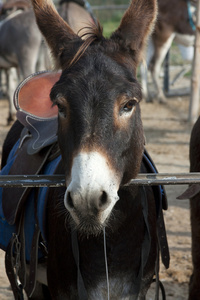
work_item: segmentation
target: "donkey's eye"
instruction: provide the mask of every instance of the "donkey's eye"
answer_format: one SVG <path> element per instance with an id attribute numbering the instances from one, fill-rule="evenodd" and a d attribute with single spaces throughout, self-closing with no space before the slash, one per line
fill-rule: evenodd
<path id="1" fill-rule="evenodd" d="M 129 101 L 123 106 L 123 110 L 124 112 L 128 112 L 132 111 L 132 110 L 135 106 L 138 101 L 135 99 L 133 99 Z"/>
<path id="2" fill-rule="evenodd" d="M 60 117 L 65 118 L 67 117 L 66 109 L 67 108 L 61 105 L 62 104 L 57 103 L 58 111 L 58 112 L 60 116 Z"/>

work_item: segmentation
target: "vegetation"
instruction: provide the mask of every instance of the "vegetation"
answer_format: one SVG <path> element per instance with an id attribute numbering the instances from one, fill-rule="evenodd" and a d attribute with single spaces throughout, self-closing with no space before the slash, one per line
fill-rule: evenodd
<path id="1" fill-rule="evenodd" d="M 112 10 L 108 9 L 104 9 L 96 10 L 95 8 L 94 13 L 95 15 L 103 26 L 104 30 L 104 36 L 109 37 L 112 32 L 118 27 L 121 19 L 124 13 L 125 9 L 118 9 Z M 128 6 L 130 2 L 129 0 L 90 0 L 89 2 L 91 6 L 101 6 L 101 7 L 105 6 L 114 5 L 126 5 Z"/>

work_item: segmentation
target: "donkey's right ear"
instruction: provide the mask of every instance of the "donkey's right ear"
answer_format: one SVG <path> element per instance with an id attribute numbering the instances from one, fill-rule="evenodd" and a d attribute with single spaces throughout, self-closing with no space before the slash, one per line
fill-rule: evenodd
<path id="1" fill-rule="evenodd" d="M 58 13 L 52 1 L 53 0 L 31 0 L 32 2 L 37 24 L 46 41 L 50 48 L 56 63 L 57 67 L 60 68 L 66 67 L 66 65 L 72 58 L 72 50 L 75 46 L 76 42 L 78 43 L 79 47 L 81 42 L 81 38 L 76 34 L 73 31 L 65 21 L 61 17 Z M 65 63 L 62 59 L 63 55 L 65 59 Z"/>
<path id="2" fill-rule="evenodd" d="M 132 58 L 137 66 L 142 56 L 141 54 L 147 39 L 153 30 L 157 15 L 157 0 L 132 0 L 129 7 L 125 13 L 117 30 L 112 34 L 111 38 L 118 42 L 128 49 L 132 54 Z"/>

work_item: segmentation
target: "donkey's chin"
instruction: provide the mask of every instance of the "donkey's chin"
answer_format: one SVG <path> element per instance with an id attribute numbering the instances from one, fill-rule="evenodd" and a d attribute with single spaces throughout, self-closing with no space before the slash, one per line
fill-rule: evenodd
<path id="1" fill-rule="evenodd" d="M 101 224 L 100 224 L 95 221 L 87 221 L 83 220 L 78 226 L 77 229 L 80 234 L 87 237 L 92 236 L 97 236 L 101 234 L 103 230 L 104 226 Z"/>
<path id="2" fill-rule="evenodd" d="M 104 223 L 99 222 L 98 218 L 95 216 L 93 216 L 89 215 L 91 216 L 79 217 L 81 216 L 75 218 L 75 220 L 73 217 L 72 225 L 74 228 L 74 229 L 78 231 L 78 233 L 84 237 L 97 236 L 101 234 L 104 228 L 105 227 L 106 227 L 107 220 L 104 221 Z"/>

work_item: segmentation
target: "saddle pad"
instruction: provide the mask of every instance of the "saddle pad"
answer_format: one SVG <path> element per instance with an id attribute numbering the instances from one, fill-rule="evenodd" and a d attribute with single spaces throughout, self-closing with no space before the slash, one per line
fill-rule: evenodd
<path id="1" fill-rule="evenodd" d="M 33 188 L 28 197 L 25 204 L 26 208 L 25 209 L 25 217 L 24 221 L 25 227 L 24 225 L 25 231 L 25 250 L 26 260 L 30 261 L 31 248 L 33 235 L 34 234 L 35 226 L 36 221 L 34 212 L 35 210 L 35 193 L 37 189 Z M 4 215 L 2 204 L 2 196 L 3 188 L 0 188 L 0 248 L 5 251 L 11 238 L 13 233 L 17 233 L 15 224 L 13 225 L 9 224 L 6 219 Z M 45 224 L 46 220 L 46 212 L 45 214 L 46 206 L 46 194 L 49 188 L 45 187 L 39 188 L 37 204 L 37 214 L 38 222 L 40 227 L 41 233 L 44 239 L 46 238 Z M 0 175 L 7 175 L 16 157 L 16 151 L 19 145 L 19 140 L 13 148 L 9 155 L 6 166 L 1 170 Z M 56 168 L 61 160 L 61 156 L 59 156 L 50 162 L 46 163 L 43 169 L 43 173 L 50 175 L 54 173 Z M 43 257 L 43 253 L 39 251 L 39 258 Z"/>

